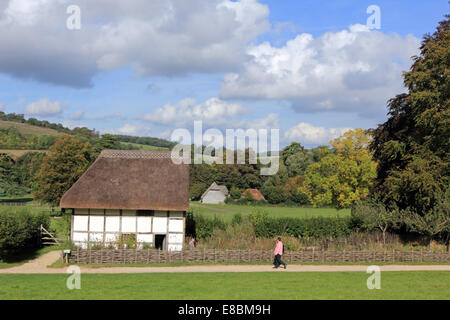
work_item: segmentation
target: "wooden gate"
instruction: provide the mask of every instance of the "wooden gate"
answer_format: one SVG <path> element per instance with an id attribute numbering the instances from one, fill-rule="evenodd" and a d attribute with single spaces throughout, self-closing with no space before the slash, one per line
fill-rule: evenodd
<path id="1" fill-rule="evenodd" d="M 55 234 L 50 232 L 43 227 L 43 225 L 41 225 L 40 228 L 40 234 L 41 244 L 46 245 L 61 245 L 65 240 L 66 239 L 58 238 L 57 238 Z"/>

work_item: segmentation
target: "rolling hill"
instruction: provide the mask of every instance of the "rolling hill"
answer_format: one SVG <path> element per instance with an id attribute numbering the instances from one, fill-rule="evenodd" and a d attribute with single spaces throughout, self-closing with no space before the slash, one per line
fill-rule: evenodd
<path id="1" fill-rule="evenodd" d="M 53 129 L 36 126 L 31 125 L 29 124 L 11 121 L 8 121 L 0 120 L 0 128 L 5 129 L 7 129 L 11 127 L 15 127 L 21 134 L 25 134 L 46 135 L 50 135 L 57 136 L 63 134 Z"/>

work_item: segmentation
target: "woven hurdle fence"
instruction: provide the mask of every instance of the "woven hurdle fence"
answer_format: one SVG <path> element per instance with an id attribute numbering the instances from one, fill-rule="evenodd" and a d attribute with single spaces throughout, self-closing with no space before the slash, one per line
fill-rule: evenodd
<path id="1" fill-rule="evenodd" d="M 232 263 L 273 262 L 273 250 L 234 250 L 200 249 L 177 251 L 172 252 L 150 249 L 100 249 L 96 250 L 84 249 L 78 249 L 71 252 L 68 258 L 68 263 L 73 264 L 147 264 L 180 262 L 187 263 Z M 399 251 L 395 250 L 379 251 L 325 251 L 306 250 L 302 251 L 288 251 L 284 253 L 283 260 L 288 263 L 325 262 L 442 262 L 446 263 L 450 262 L 450 253 L 444 252 L 414 251 Z"/>

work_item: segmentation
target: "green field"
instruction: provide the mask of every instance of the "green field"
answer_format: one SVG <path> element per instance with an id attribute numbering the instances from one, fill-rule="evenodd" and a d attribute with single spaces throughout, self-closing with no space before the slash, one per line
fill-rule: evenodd
<path id="1" fill-rule="evenodd" d="M 169 150 L 168 148 L 162 147 L 153 146 L 141 144 L 134 143 L 128 142 L 121 142 L 121 145 L 131 145 L 140 149 L 141 150 Z"/>
<path id="2" fill-rule="evenodd" d="M 141 274 L 81 274 L 81 290 L 70 290 L 66 288 L 67 274 L 51 275 L 10 275 L 0 274 L 0 300 L 11 299 L 154 299 L 158 300 L 173 299 L 211 299 L 215 300 L 228 299 L 380 299 L 450 299 L 450 272 L 385 272 L 381 274 L 381 289 L 368 290 L 366 284 L 369 275 L 363 272 L 320 272 L 286 273 L 280 272 L 262 273 L 163 273 Z"/>
<path id="3" fill-rule="evenodd" d="M 345 209 L 339 210 L 332 208 L 295 207 L 269 206 L 228 205 L 214 204 L 204 204 L 197 202 L 191 202 L 190 206 L 194 212 L 199 214 L 213 216 L 215 215 L 227 221 L 232 219 L 233 215 L 239 213 L 243 215 L 246 215 L 257 210 L 261 210 L 268 213 L 269 216 L 278 217 L 306 218 L 317 217 L 344 217 L 350 215 L 350 209 Z"/>

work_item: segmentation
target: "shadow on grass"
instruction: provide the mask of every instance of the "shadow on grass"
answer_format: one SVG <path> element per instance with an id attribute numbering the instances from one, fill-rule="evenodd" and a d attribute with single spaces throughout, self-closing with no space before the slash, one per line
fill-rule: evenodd
<path id="1" fill-rule="evenodd" d="M 11 255 L 0 258 L 0 268 L 7 268 L 17 266 L 25 263 L 31 260 L 35 259 L 44 254 L 54 250 L 61 250 L 64 248 L 61 246 L 47 246 L 40 248 L 27 248 L 21 251 Z"/>

